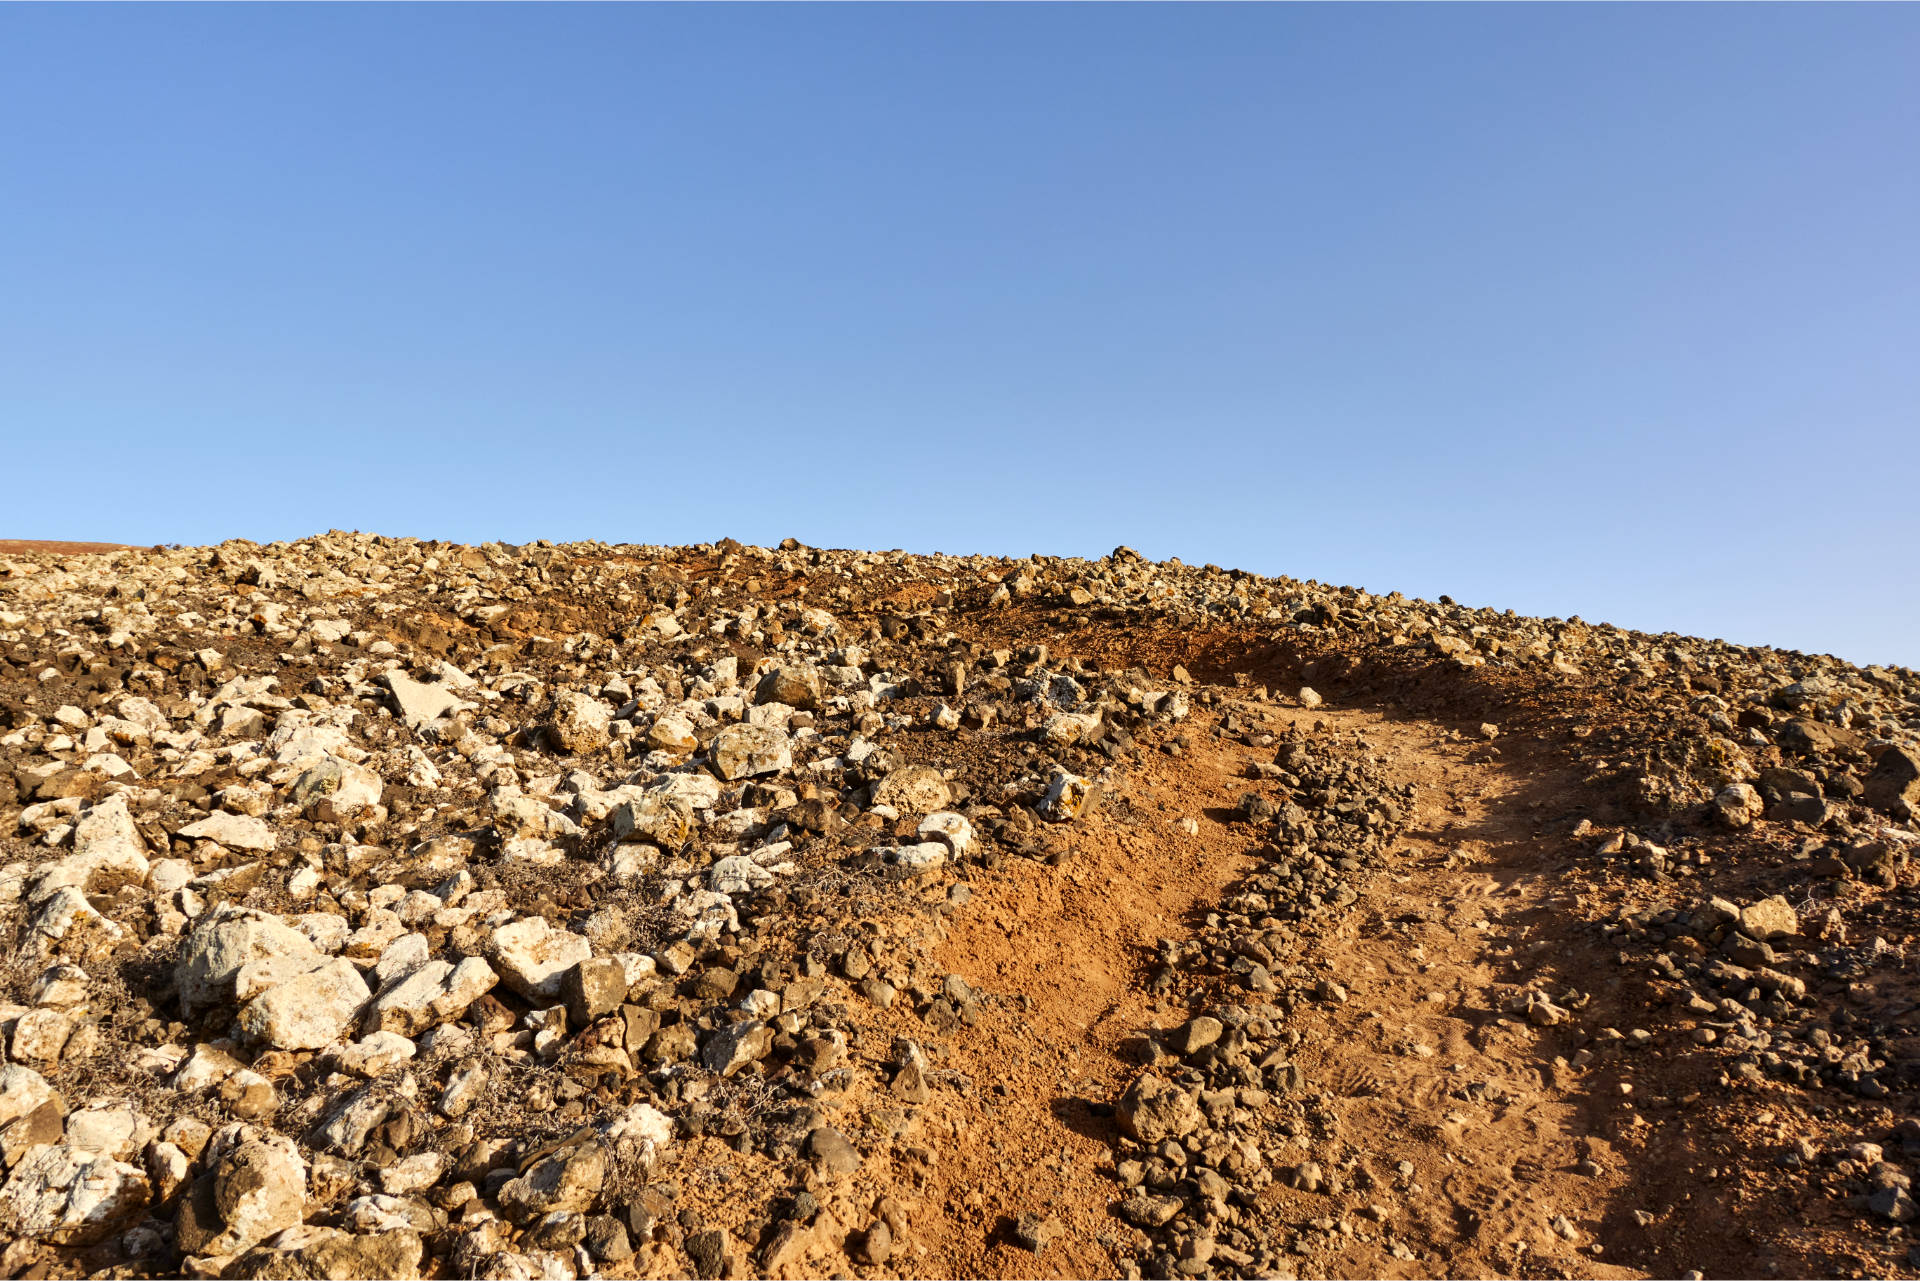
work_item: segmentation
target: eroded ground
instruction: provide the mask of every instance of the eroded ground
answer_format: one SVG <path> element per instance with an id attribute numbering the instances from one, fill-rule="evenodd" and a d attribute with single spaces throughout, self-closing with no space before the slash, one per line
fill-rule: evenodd
<path id="1" fill-rule="evenodd" d="M 296 544 L 0 557 L 0 733 L 10 954 L 0 1106 L 0 1268 L 10 1275 L 949 1276 L 1907 1275 L 1914 1120 L 1913 873 L 1920 705 L 1911 673 L 1137 559 L 1003 561 L 740 547 L 452 546 L 338 533 Z"/>

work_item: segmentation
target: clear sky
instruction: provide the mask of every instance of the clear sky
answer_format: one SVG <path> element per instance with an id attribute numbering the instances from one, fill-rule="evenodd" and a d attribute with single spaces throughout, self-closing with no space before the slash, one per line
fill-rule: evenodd
<path id="1" fill-rule="evenodd" d="M 465 540 L 778 541 L 930 551 L 1099 555 L 1124 542 L 1145 553 L 1549 614 L 1920 665 L 1920 10 L 1917 6 L 719 6 L 8 6 L 0 17 L 0 536 L 187 543 L 295 537 L 336 527 Z"/>

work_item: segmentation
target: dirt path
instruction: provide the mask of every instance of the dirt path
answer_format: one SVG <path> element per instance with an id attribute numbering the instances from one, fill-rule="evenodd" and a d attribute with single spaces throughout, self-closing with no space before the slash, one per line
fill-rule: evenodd
<path id="1" fill-rule="evenodd" d="M 1144 990 L 1144 963 L 1157 937 L 1179 937 L 1253 861 L 1232 831 L 1202 815 L 1227 803 L 1232 780 L 1212 753 L 1139 781 L 1129 790 L 1141 821 L 1102 824 L 1076 841 L 1060 868 L 1014 859 L 998 877 L 983 881 L 975 903 L 934 956 L 937 962 L 991 993 L 1012 997 L 957 1039 L 952 1052 L 959 1066 L 978 1081 L 982 1103 L 973 1131 L 946 1153 L 937 1200 L 945 1200 L 925 1275 L 1087 1276 L 1111 1271 L 1116 1221 L 1111 1218 L 1111 1105 L 1134 1071 L 1125 1042 L 1173 1013 Z M 1025 1213 L 1057 1216 L 1068 1232 L 1041 1257 L 1017 1246 L 1009 1236 L 1013 1221 Z M 1199 820 L 1197 835 L 1181 828 L 1181 819 Z"/>
<path id="2" fill-rule="evenodd" d="M 1600 1092 L 1605 1083 L 1571 1070 L 1585 1031 L 1500 1017 L 1507 1000 L 1530 988 L 1561 998 L 1568 969 L 1586 974 L 1590 957 L 1554 929 L 1561 841 L 1534 833 L 1542 818 L 1533 801 L 1567 786 L 1530 760 L 1500 765 L 1475 744 L 1444 741 L 1432 726 L 1378 722 L 1366 729 L 1401 779 L 1419 787 L 1415 819 L 1391 871 L 1363 894 L 1357 910 L 1308 946 L 1310 963 L 1340 977 L 1347 1000 L 1317 1007 L 1299 1022 L 1308 1087 L 1322 1090 L 1337 1159 L 1364 1169 L 1372 1188 L 1343 1207 L 1292 1189 L 1276 1189 L 1277 1208 L 1310 1223 L 1299 1248 L 1314 1275 L 1336 1276 L 1511 1275 L 1635 1275 L 1604 1261 L 1593 1236 L 1624 1177 L 1623 1164 L 1605 1135 L 1613 1108 Z M 1327 1145 L 1316 1145 L 1314 1159 L 1327 1163 Z"/>
<path id="3" fill-rule="evenodd" d="M 0 911 L 22 951 L 0 996 L 23 1013 L 4 1050 L 65 1100 L 10 1131 L 14 1208 L 43 1205 L 42 1139 L 87 1152 L 118 1132 L 183 1136 L 175 1150 L 110 1149 L 156 1175 L 111 1227 L 9 1219 L 0 1273 L 68 1276 L 219 1271 L 166 1221 L 237 1165 L 176 1121 L 249 1119 L 294 1141 L 313 1175 L 305 1228 L 409 1222 L 420 1234 L 352 1249 L 415 1251 L 430 1275 L 985 1276 L 1920 1275 L 1920 900 L 1912 673 L 1163 562 L 930 558 L 809 548 L 451 545 L 337 532 L 297 543 L 0 557 L 10 637 L 0 668 Z M 393 964 L 499 955 L 506 923 L 562 929 L 600 957 L 646 952 L 656 971 L 619 994 L 638 1007 L 567 1029 L 513 982 L 402 1059 L 236 1042 L 241 995 L 185 1009 L 174 975 L 222 900 L 382 939 L 401 920 Z M 379 808 L 280 804 L 294 777 L 242 742 L 323 720 L 346 734 L 325 747 L 379 775 Z M 91 838 L 126 818 L 146 855 L 193 866 L 73 885 L 112 928 L 68 929 L 73 900 L 39 892 L 87 871 Z M 406 732 L 372 671 L 390 667 L 472 690 L 473 713 Z M 608 806 L 629 784 L 714 801 L 700 827 L 641 805 L 621 818 L 668 820 L 671 840 L 622 842 Z M 257 1087 L 198 1092 L 167 1066 L 215 1041 L 272 1084 L 278 1111 L 256 1117 Z M 787 725 L 786 754 L 733 779 L 717 737 L 734 717 Z M 264 811 L 281 859 L 193 838 L 209 811 Z M 570 1181 L 578 1159 L 582 1209 L 516 1223 L 533 1163 Z M 465 865 L 474 883 L 437 909 L 398 884 Z M 320 857 L 298 906 L 288 861 L 356 847 L 395 858 Z M 1105 801 L 1065 824 L 1045 820 L 1095 776 Z M 581 1126 L 605 1126 L 617 1167 L 595 1176 Z M 267 1244 L 234 1271 L 315 1270 Z M 394 1112 L 371 1133 L 334 1137 L 365 1102 Z M 402 1209 L 346 1202 L 373 1187 L 409 1189 Z M 242 696 L 274 679 L 298 700 Z"/>
<path id="4" fill-rule="evenodd" d="M 1345 1196 L 1269 1186 L 1261 1214 L 1299 1225 L 1290 1242 L 1303 1276 L 1482 1274 L 1632 1275 L 1598 1258 L 1591 1237 L 1624 1174 L 1605 1132 L 1617 1105 L 1592 1097 L 1597 1083 L 1554 1065 L 1555 1032 L 1498 1017 L 1532 958 L 1552 947 L 1552 840 L 1534 835 L 1542 816 L 1534 798 L 1566 783 L 1437 727 L 1358 711 L 1306 713 L 1259 704 L 1248 709 L 1278 731 L 1302 719 L 1385 760 L 1396 781 L 1418 786 L 1415 818 L 1390 867 L 1329 930 L 1303 932 L 1296 962 L 1327 973 L 1347 990 L 1347 1000 L 1302 1008 L 1293 1021 L 1319 1132 L 1270 1153 L 1276 1164 L 1313 1160 L 1344 1174 Z M 1145 991 L 1146 964 L 1157 937 L 1184 937 L 1252 865 L 1251 829 L 1229 820 L 1249 763 L 1272 753 L 1209 738 L 1182 760 L 1163 756 L 1128 788 L 1136 821 L 1105 821 L 1080 836 L 1058 870 L 1021 859 L 978 885 L 978 897 L 934 959 L 1004 1000 L 953 1044 L 952 1064 L 978 1082 L 970 1129 L 943 1154 L 919 1267 L 924 1275 L 1101 1276 L 1142 1240 L 1113 1216 L 1112 1105 L 1136 1073 L 1139 1034 L 1186 1020 L 1188 1012 Z M 1066 1232 L 1040 1255 L 1018 1246 L 1011 1229 L 1020 1215 L 1056 1216 Z M 1551 987 L 1553 967 L 1534 966 Z"/>

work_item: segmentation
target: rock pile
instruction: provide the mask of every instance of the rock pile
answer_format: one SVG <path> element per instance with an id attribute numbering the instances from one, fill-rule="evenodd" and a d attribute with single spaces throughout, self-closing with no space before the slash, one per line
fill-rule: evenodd
<path id="1" fill-rule="evenodd" d="M 1049 851 L 1044 829 L 1089 814 L 1115 761 L 1138 755 L 1128 727 L 1183 716 L 1185 697 L 1029 651 L 989 651 L 942 628 L 935 610 L 875 612 L 862 580 L 880 560 L 752 549 L 584 556 L 551 548 L 448 548 L 337 534 L 294 544 L 9 564 L 0 645 L 9 861 L 0 879 L 21 959 L 6 1020 L 3 1226 L 27 1246 L 81 1247 L 138 1271 L 236 1275 L 409 1275 L 441 1267 L 499 1277 L 645 1268 L 709 1275 L 837 1257 L 855 1235 L 875 1267 L 909 1231 L 899 1209 L 847 1199 L 871 1151 L 834 1120 L 857 1099 L 925 1101 L 936 1079 L 918 1049 L 877 1042 L 873 1015 L 910 1008 L 931 1039 L 976 1017 L 977 996 L 961 978 L 926 971 L 914 933 L 965 901 L 963 866 Z M 673 1149 L 707 1140 L 792 1170 L 791 1205 L 767 1197 L 757 1240 L 697 1229 L 702 1209 L 674 1177 Z M 693 560 L 716 561 L 724 588 L 690 574 Z"/>
<path id="2" fill-rule="evenodd" d="M 1089 661 L 1098 635 L 1135 627 L 1221 638 L 1290 666 L 1299 707 L 1439 671 L 1442 698 L 1548 691 L 1590 715 L 1566 749 L 1633 817 L 1582 840 L 1664 902 L 1623 909 L 1606 934 L 1654 970 L 1730 1076 L 1820 1084 L 1871 1097 L 1918 1087 L 1886 1027 L 1803 1028 L 1823 992 L 1882 963 L 1840 916 L 1806 911 L 1806 884 L 1905 886 L 1920 804 L 1920 684 L 1910 672 L 1181 565 L 1149 563 L 1123 547 L 1101 562 L 828 552 L 799 547 L 461 546 L 336 532 L 298 542 L 0 560 L 0 907 L 11 943 L 0 1012 L 0 1263 L 8 1272 L 294 1276 L 778 1274 L 901 1269 L 916 1241 L 913 1203 L 937 1157 L 912 1121 L 917 1109 L 975 1106 L 939 1044 L 996 998 L 928 961 L 928 944 L 970 900 L 969 877 L 1022 857 L 1055 866 L 1134 774 L 1180 753 L 1196 725 L 1246 735 L 1186 670 Z M 1117 1214 L 1155 1245 L 1114 1265 L 1160 1276 L 1252 1275 L 1280 1266 L 1250 1207 L 1273 1178 L 1315 1189 L 1343 1176 L 1274 1152 L 1315 1124 L 1290 1013 L 1345 994 L 1311 966 L 1302 927 L 1352 906 L 1408 821 L 1409 797 L 1352 747 L 1318 734 L 1272 741 L 1237 815 L 1260 862 L 1192 937 L 1161 939 L 1142 979 L 1191 1015 L 1153 1034 L 1151 1061 L 1116 1106 Z M 1715 891 L 1708 869 L 1748 867 L 1720 850 L 1792 834 L 1785 869 Z M 1877 1162 L 1853 1159 L 1875 1214 L 1912 1217 L 1904 1186 Z M 1064 1229 L 1043 1212 L 1015 1224 L 1025 1248 L 1044 1251 Z"/>
<path id="3" fill-rule="evenodd" d="M 1358 902 L 1360 888 L 1385 867 L 1392 843 L 1407 823 L 1411 791 L 1393 787 L 1353 744 L 1297 734 L 1279 744 L 1272 762 L 1253 767 L 1262 787 L 1242 797 L 1241 818 L 1251 828 L 1260 865 L 1232 890 L 1196 937 L 1159 940 L 1151 986 L 1192 1011 L 1191 1017 L 1148 1038 L 1147 1066 L 1117 1103 L 1116 1173 L 1127 1194 L 1116 1210 L 1128 1222 L 1148 1232 L 1159 1248 L 1150 1258 L 1117 1260 L 1123 1275 L 1134 1277 L 1272 1276 L 1285 1266 L 1261 1208 L 1261 1192 L 1277 1177 L 1308 1192 L 1339 1187 L 1342 1175 L 1290 1156 L 1314 1128 L 1314 1090 L 1290 1052 L 1301 1043 L 1291 1016 L 1299 1003 L 1345 1002 L 1348 994 L 1335 979 L 1313 969 L 1299 925 L 1309 920 L 1322 927 Z M 1218 725 L 1223 734 L 1236 729 L 1230 713 Z"/>

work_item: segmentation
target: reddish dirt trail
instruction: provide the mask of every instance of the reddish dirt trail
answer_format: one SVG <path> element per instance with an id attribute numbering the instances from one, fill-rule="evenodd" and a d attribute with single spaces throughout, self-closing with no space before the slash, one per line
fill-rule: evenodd
<path id="1" fill-rule="evenodd" d="M 1075 841 L 1059 869 L 1014 859 L 1003 875 L 986 882 L 934 959 L 990 992 L 1011 998 L 957 1039 L 952 1056 L 977 1082 L 981 1106 L 970 1133 L 945 1154 L 936 1201 L 944 1219 L 932 1236 L 925 1275 L 1098 1276 L 1112 1269 L 1112 1239 L 1128 1230 L 1111 1217 L 1111 1120 L 1095 1113 L 1124 1089 L 1133 1069 L 1123 1046 L 1141 1030 L 1172 1014 L 1143 989 L 1144 962 L 1157 937 L 1185 935 L 1195 912 L 1204 913 L 1251 862 L 1241 841 L 1203 812 L 1232 803 L 1232 783 L 1209 750 L 1128 788 L 1140 822 L 1104 822 Z M 1026 1213 L 1057 1216 L 1068 1232 L 1042 1256 L 1020 1249 L 1007 1236 L 1012 1220 Z M 1182 817 L 1200 819 L 1198 836 L 1175 826 Z"/>
<path id="2" fill-rule="evenodd" d="M 1360 1277 L 1920 1274 L 1920 1142 L 1920 762 L 1914 673 L 1696 640 L 1141 560 L 926 558 L 805 548 L 449 545 L 335 533 L 297 543 L 144 550 L 85 544 L 1 543 L 0 908 L 24 961 L 7 972 L 7 1060 L 40 1064 L 63 1103 L 8 1130 L 0 1272 L 31 1276 L 335 1273 L 344 1266 L 256 1241 L 245 1263 L 202 1257 L 199 1192 L 239 1173 L 238 1150 L 94 1146 L 243 1115 L 292 1139 L 309 1193 L 292 1218 L 427 1275 Z M 579 994 L 636 1007 L 559 1026 L 526 977 L 429 1034 L 398 1057 L 234 1039 L 248 996 L 188 1010 L 178 975 L 215 951 L 223 903 L 312 921 L 377 982 L 384 966 L 518 953 L 510 928 L 536 920 L 646 976 L 582 968 Z M 53 1203 L 78 1151 L 130 1165 L 106 1238 Z M 351 817 L 300 783 L 315 765 L 279 755 L 279 734 L 373 773 L 382 801 Z M 670 800 L 673 839 L 627 842 L 607 807 L 628 786 Z M 784 735 L 787 763 L 739 776 L 718 741 L 736 719 Z M 468 714 L 411 726 L 401 673 L 475 690 Z M 579 1162 L 578 1209 L 550 1209 L 506 1188 Z M 214 810 L 279 825 L 235 850 L 198 836 Z M 174 1066 L 213 1042 L 240 1052 L 212 1094 Z M 1048 823 L 1091 780 L 1103 802 Z M 359 1006 L 337 1011 L 344 1040 L 365 1028 Z M 360 1135 L 361 1101 L 389 1118 Z"/>
<path id="3" fill-rule="evenodd" d="M 1542 818 L 1535 799 L 1566 787 L 1547 761 L 1502 766 L 1478 743 L 1452 741 L 1433 725 L 1350 717 L 1395 776 L 1418 787 L 1414 820 L 1387 874 L 1363 892 L 1355 910 L 1303 944 L 1299 961 L 1324 970 L 1346 989 L 1346 999 L 1303 1008 L 1296 1017 L 1308 1090 L 1319 1092 L 1326 1135 L 1280 1160 L 1347 1161 L 1366 1190 L 1359 1213 L 1343 1213 L 1325 1197 L 1276 1186 L 1268 1191 L 1280 1214 L 1306 1223 L 1296 1248 L 1306 1273 L 1336 1277 L 1458 1275 L 1639 1275 L 1604 1261 L 1591 1246 L 1594 1229 L 1624 1177 L 1623 1164 L 1604 1135 L 1610 1110 L 1596 1081 L 1571 1074 L 1553 1031 L 1500 1019 L 1501 1002 L 1528 985 L 1556 986 L 1567 955 L 1539 930 L 1552 919 L 1555 843 L 1534 833 Z"/>
<path id="4" fill-rule="evenodd" d="M 1297 962 L 1339 977 L 1348 1000 L 1299 1010 L 1300 1058 L 1326 1130 L 1277 1161 L 1343 1161 L 1370 1188 L 1357 1215 L 1351 1203 L 1272 1184 L 1263 1196 L 1270 1213 L 1302 1223 L 1294 1246 L 1301 1274 L 1352 1277 L 1457 1274 L 1639 1275 L 1595 1257 L 1590 1238 L 1625 1173 L 1607 1133 L 1620 1128 L 1620 1109 L 1552 1065 L 1552 1036 L 1498 1019 L 1497 1001 L 1514 987 L 1515 956 L 1552 945 L 1535 919 L 1553 908 L 1549 847 L 1536 837 L 1535 790 L 1562 785 L 1430 724 L 1394 721 L 1369 712 L 1255 710 L 1277 728 L 1314 723 L 1385 759 L 1396 778 L 1420 788 L 1414 823 L 1392 866 L 1327 933 L 1303 935 Z M 967 1129 L 947 1147 L 927 1202 L 919 1275 L 1101 1276 L 1145 1241 L 1114 1216 L 1111 1107 L 1136 1072 L 1139 1033 L 1180 1023 L 1189 1014 L 1145 991 L 1145 962 L 1157 937 L 1184 935 L 1254 863 L 1248 829 L 1226 820 L 1257 751 L 1209 738 L 1184 759 L 1163 758 L 1128 787 L 1137 823 L 1106 820 L 1078 837 L 1060 869 L 1016 859 L 1001 876 L 979 880 L 976 901 L 933 955 L 937 963 L 1004 999 L 951 1046 L 949 1064 L 977 1083 Z M 1025 1213 L 1057 1217 L 1066 1232 L 1038 1256 L 1012 1241 L 1011 1224 Z M 1175 825 L 1197 818 L 1197 836 Z"/>

